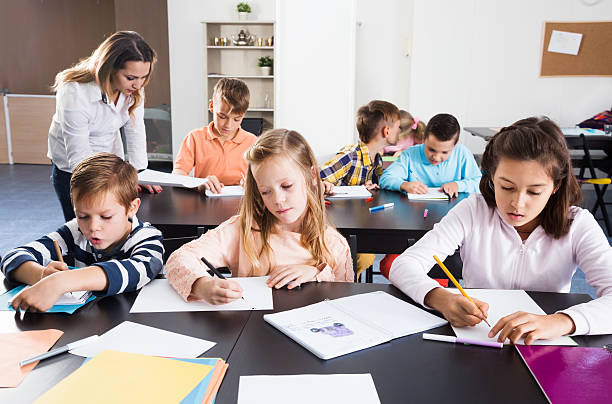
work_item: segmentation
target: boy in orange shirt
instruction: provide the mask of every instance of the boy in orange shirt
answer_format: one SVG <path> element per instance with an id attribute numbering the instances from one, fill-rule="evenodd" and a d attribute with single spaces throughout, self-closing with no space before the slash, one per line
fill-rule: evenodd
<path id="1" fill-rule="evenodd" d="M 256 136 L 241 128 L 241 123 L 248 108 L 250 96 L 248 87 L 242 80 L 230 78 L 221 78 L 214 87 L 212 98 L 209 102 L 209 108 L 213 115 L 213 121 L 207 126 L 192 130 L 183 141 L 174 166 L 173 174 L 188 175 L 194 169 L 194 177 L 209 179 L 200 189 L 203 193 L 208 190 L 214 193 L 219 193 L 224 185 L 239 185 L 246 172 L 247 166 L 244 156 L 245 152 L 256 140 Z"/>

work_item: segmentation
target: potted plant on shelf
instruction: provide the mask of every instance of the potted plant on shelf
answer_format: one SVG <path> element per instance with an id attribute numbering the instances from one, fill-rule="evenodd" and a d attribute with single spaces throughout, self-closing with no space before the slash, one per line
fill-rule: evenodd
<path id="1" fill-rule="evenodd" d="M 267 56 L 263 56 L 258 59 L 258 66 L 260 67 L 262 75 L 265 76 L 270 75 L 271 73 L 273 63 L 273 59 L 271 57 Z"/>
<path id="2" fill-rule="evenodd" d="M 248 19 L 249 12 L 250 14 L 251 12 L 251 8 L 249 4 L 245 2 L 241 2 L 237 4 L 237 8 L 239 19 L 240 21 L 244 21 Z"/>

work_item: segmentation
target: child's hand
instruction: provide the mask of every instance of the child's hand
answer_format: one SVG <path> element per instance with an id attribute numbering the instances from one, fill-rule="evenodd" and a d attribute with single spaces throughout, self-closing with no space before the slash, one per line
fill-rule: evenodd
<path id="1" fill-rule="evenodd" d="M 474 326 L 478 324 L 483 320 L 482 315 L 487 316 L 489 305 L 485 302 L 472 298 L 476 305 L 460 294 L 455 294 L 439 287 L 430 291 L 425 297 L 425 304 L 439 311 L 452 325 L 457 327 Z"/>
<path id="2" fill-rule="evenodd" d="M 209 181 L 207 181 L 199 187 L 199 191 L 204 194 L 209 189 L 212 193 L 216 194 L 220 193 L 222 188 L 223 188 L 224 184 L 221 183 L 216 176 L 212 175 L 209 176 L 205 178 Z"/>
<path id="3" fill-rule="evenodd" d="M 443 185 L 439 190 L 447 194 L 451 198 L 457 197 L 458 195 L 458 184 L 455 182 L 451 182 Z"/>
<path id="4" fill-rule="evenodd" d="M 408 193 L 419 194 L 424 194 L 428 192 L 428 187 L 423 184 L 423 183 L 417 181 L 415 182 L 403 182 L 400 189 Z"/>
<path id="5" fill-rule="evenodd" d="M 499 331 L 498 341 L 503 342 L 508 338 L 512 344 L 516 344 L 521 337 L 524 338 L 525 344 L 529 345 L 535 341 L 541 339 L 551 339 L 573 333 L 575 329 L 575 325 L 572 319 L 567 315 L 562 313 L 558 313 L 550 315 L 538 315 L 519 311 L 502 318 L 494 325 L 488 335 L 492 339 Z"/>
<path id="6" fill-rule="evenodd" d="M 316 267 L 308 265 L 296 264 L 276 268 L 270 273 L 267 285 L 271 287 L 281 288 L 287 284 L 288 289 L 292 289 L 299 286 L 303 283 L 313 281 L 318 273 L 319 271 Z"/>
<path id="7" fill-rule="evenodd" d="M 51 261 L 42 271 L 41 276 L 42 274 L 41 279 L 57 272 L 65 271 L 68 270 L 68 265 L 64 262 L 55 261 Z"/>
<path id="8" fill-rule="evenodd" d="M 190 297 L 192 299 L 202 299 L 214 305 L 225 304 L 242 297 L 243 290 L 238 282 L 232 280 L 206 276 L 200 278 L 194 283 Z"/>
<path id="9" fill-rule="evenodd" d="M 59 280 L 57 276 L 49 276 L 41 280 L 27 289 L 23 290 L 14 297 L 11 303 L 12 307 L 16 310 L 43 311 L 49 310 L 65 291 L 61 284 L 61 280 Z"/>
<path id="10" fill-rule="evenodd" d="M 161 192 L 162 191 L 162 187 L 158 185 L 153 185 L 139 184 L 138 187 L 138 192 L 140 192 L 144 189 L 145 190 L 149 193 L 152 194 L 156 194 Z"/>
<path id="11" fill-rule="evenodd" d="M 324 181 L 322 181 L 322 183 L 324 194 L 331 195 L 333 195 L 334 194 L 333 189 L 334 189 L 334 185 L 331 183 Z"/>
<path id="12" fill-rule="evenodd" d="M 372 190 L 376 190 L 380 189 L 379 185 L 374 183 L 370 180 L 369 180 L 363 185 L 365 186 L 367 190 L 371 191 Z"/>

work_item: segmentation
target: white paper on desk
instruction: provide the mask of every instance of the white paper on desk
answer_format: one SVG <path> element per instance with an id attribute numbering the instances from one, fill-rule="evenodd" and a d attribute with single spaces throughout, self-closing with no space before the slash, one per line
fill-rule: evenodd
<path id="1" fill-rule="evenodd" d="M 268 404 L 284 404 L 288 402 L 295 404 L 336 404 L 340 403 L 363 404 L 379 404 L 380 402 L 371 374 L 366 374 L 290 375 L 269 376 L 265 375 L 259 376 L 240 376 L 237 404 L 258 404 L 264 402 Z"/>
<path id="2" fill-rule="evenodd" d="M 359 186 L 334 186 L 332 195 L 326 195 L 325 197 L 328 199 L 349 199 L 353 198 L 355 199 L 364 198 L 368 198 L 373 195 L 367 190 L 365 186 L 361 185 Z"/>
<path id="3" fill-rule="evenodd" d="M 138 173 L 138 183 L 141 184 L 168 186 L 191 188 L 196 188 L 207 182 L 207 179 L 197 178 L 189 176 L 168 173 L 147 169 Z"/>
<path id="4" fill-rule="evenodd" d="M 230 303 L 219 305 L 213 305 L 204 301 L 199 301 L 185 302 L 173 288 L 169 283 L 167 279 L 155 279 L 141 289 L 129 313 L 164 312 L 212 311 L 262 310 L 273 310 L 272 290 L 265 283 L 268 277 L 261 277 L 229 278 L 239 283 L 243 289 L 243 295 L 244 299 L 238 299 Z"/>
<path id="5" fill-rule="evenodd" d="M 536 314 L 546 314 L 528 294 L 523 290 L 474 289 L 466 289 L 466 293 L 471 297 L 485 302 L 489 304 L 489 311 L 487 320 L 493 327 L 498 320 L 507 315 L 520 311 Z M 488 334 L 491 328 L 482 322 L 474 327 L 452 327 L 457 337 L 489 341 L 496 341 L 497 336 L 489 339 Z M 565 336 L 551 340 L 538 340 L 533 343 L 535 345 L 578 345 L 569 337 Z M 452 288 L 448 290 L 454 293 L 461 293 L 456 289 Z M 523 344 L 523 339 L 520 339 L 518 343 Z"/>
<path id="6" fill-rule="evenodd" d="M 441 191 L 437 188 L 428 188 L 428 193 L 422 194 L 407 193 L 408 200 L 449 200 L 449 196 L 445 193 Z"/>
<path id="7" fill-rule="evenodd" d="M 92 357 L 105 350 L 114 350 L 124 352 L 164 357 L 195 358 L 213 347 L 217 343 L 164 330 L 128 321 L 125 321 L 98 337 L 97 341 L 69 351 L 72 354 L 87 357 Z"/>
<path id="8" fill-rule="evenodd" d="M 577 55 L 578 53 L 582 37 L 582 34 L 562 31 L 553 30 L 549 42 L 548 51 L 558 53 L 573 55 Z"/>
<path id="9" fill-rule="evenodd" d="M 206 191 L 206 196 L 211 197 L 215 197 L 238 196 L 243 196 L 244 194 L 244 189 L 242 186 L 238 185 L 234 185 L 230 186 L 223 186 L 220 193 L 216 194 L 214 193 L 209 190 Z"/>

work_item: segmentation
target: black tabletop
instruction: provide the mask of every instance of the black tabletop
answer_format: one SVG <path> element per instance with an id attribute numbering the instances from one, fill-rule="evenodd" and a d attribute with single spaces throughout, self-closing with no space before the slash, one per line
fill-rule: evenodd
<path id="1" fill-rule="evenodd" d="M 449 201 L 412 201 L 399 192 L 381 190 L 374 193 L 374 200 L 368 203 L 363 199 L 333 199 L 327 209 L 330 220 L 343 235 L 347 236 L 352 234 L 357 236 L 358 251 L 373 253 L 401 253 L 407 248 L 409 239 L 419 239 L 447 214 L 450 209 L 468 195 L 463 193 Z M 234 215 L 238 214 L 241 197 L 229 197 L 205 198 L 195 191 L 172 187 L 165 187 L 161 193 L 156 195 L 143 194 L 138 216 L 140 220 L 147 221 L 159 228 L 166 237 L 180 237 L 196 235 L 198 226 L 213 228 Z M 394 208 L 370 213 L 368 208 L 394 202 Z M 424 209 L 428 209 L 428 216 L 424 217 Z"/>

